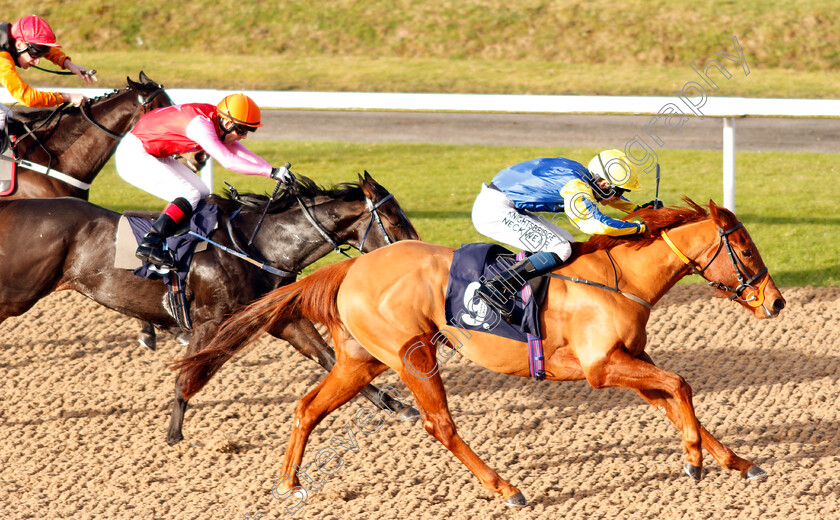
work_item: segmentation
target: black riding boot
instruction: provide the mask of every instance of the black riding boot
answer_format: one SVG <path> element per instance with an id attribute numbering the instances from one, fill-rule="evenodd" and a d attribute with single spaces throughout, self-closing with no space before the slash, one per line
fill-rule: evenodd
<path id="1" fill-rule="evenodd" d="M 158 266 L 172 268 L 174 265 L 174 258 L 171 251 L 164 250 L 164 243 L 167 236 L 171 233 L 175 226 L 174 220 L 168 214 L 161 214 L 150 230 L 144 237 L 141 243 L 136 250 L 136 256 L 141 260 Z"/>
<path id="2" fill-rule="evenodd" d="M 556 254 L 548 252 L 538 252 L 514 264 L 494 278 L 486 281 L 476 290 L 475 295 L 507 319 L 511 318 L 515 305 L 515 295 L 524 285 L 527 281 L 550 271 L 563 262 Z"/>
<path id="3" fill-rule="evenodd" d="M 178 198 L 167 206 L 143 239 L 136 251 L 136 257 L 143 261 L 148 262 L 156 266 L 172 269 L 175 265 L 175 260 L 171 251 L 164 248 L 165 240 L 176 230 L 180 223 L 191 216 L 192 208 L 185 198 Z"/>

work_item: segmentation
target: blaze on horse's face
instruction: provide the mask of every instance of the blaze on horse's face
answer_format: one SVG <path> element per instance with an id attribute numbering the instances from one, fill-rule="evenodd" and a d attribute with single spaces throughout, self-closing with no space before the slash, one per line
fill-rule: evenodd
<path id="1" fill-rule="evenodd" d="M 744 278 L 748 280 L 766 268 L 758 249 L 744 226 L 727 235 L 735 257 L 731 259 L 726 244 L 726 238 L 722 238 L 721 250 L 705 273 L 705 278 L 711 282 L 716 282 L 732 288 L 738 288 Z M 775 317 L 785 306 L 785 300 L 768 272 L 759 276 L 734 299 L 759 319 Z M 736 227 L 741 222 L 729 210 L 720 207 L 710 200 L 709 206 L 712 219 L 720 230 L 727 231 Z M 730 297 L 734 294 L 716 287 L 717 297 Z M 709 254 L 714 254 L 714 247 Z M 740 270 L 741 281 L 738 276 Z"/>
<path id="2" fill-rule="evenodd" d="M 382 204 L 375 210 L 381 220 L 382 224 L 390 239 L 394 242 L 402 240 L 419 240 L 419 236 L 394 196 Z M 375 205 L 389 195 L 388 191 L 376 182 L 366 170 L 363 176 L 359 174 L 359 184 L 365 194 Z M 363 248 L 367 251 L 389 245 L 375 221 L 371 225 Z M 371 218 L 375 218 L 372 213 Z"/>

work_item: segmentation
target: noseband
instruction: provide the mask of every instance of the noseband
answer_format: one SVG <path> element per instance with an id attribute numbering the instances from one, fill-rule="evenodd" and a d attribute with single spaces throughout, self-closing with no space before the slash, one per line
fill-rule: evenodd
<path id="1" fill-rule="evenodd" d="M 768 273 L 767 267 L 763 268 L 753 276 L 749 277 L 745 265 L 735 253 L 728 236 L 744 226 L 740 222 L 731 229 L 724 231 L 721 227 L 717 226 L 720 241 L 714 254 L 704 268 L 698 269 L 698 264 L 691 260 L 680 251 L 667 234 L 665 230 L 661 230 L 661 235 L 666 243 L 679 258 L 690 267 L 694 274 L 702 275 L 715 260 L 725 245 L 730 262 L 732 265 L 739 283 L 737 287 L 731 287 L 719 282 L 709 281 L 709 285 L 723 291 L 733 293 L 728 299 L 741 301 L 752 307 L 758 307 L 764 304 L 764 290 L 769 280 L 768 274 L 757 288 L 752 284 L 758 279 Z M 749 296 L 743 298 L 742 294 L 749 288 Z"/>

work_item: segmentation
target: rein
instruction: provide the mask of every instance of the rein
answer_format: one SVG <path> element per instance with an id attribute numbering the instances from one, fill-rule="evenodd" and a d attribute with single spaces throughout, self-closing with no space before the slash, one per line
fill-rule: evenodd
<path id="1" fill-rule="evenodd" d="M 222 250 L 240 258 L 264 270 L 281 277 L 296 277 L 299 273 L 278 269 L 268 265 L 267 261 L 260 262 L 251 258 L 238 244 L 231 225 L 231 221 L 241 209 L 233 213 L 226 223 L 227 232 L 236 250 L 233 250 L 197 233 L 190 231 L 190 234 L 215 246 Z M 312 215 L 300 197 L 295 185 L 286 188 L 293 193 L 306 218 L 324 239 L 328 243 L 332 246 L 334 251 L 342 254 L 349 258 L 346 251 L 353 246 L 336 242 Z M 375 220 L 387 244 L 392 244 L 393 240 L 389 235 L 382 222 L 377 209 L 394 197 L 391 193 L 375 204 L 365 195 L 366 208 L 371 214 L 371 218 L 358 248 L 360 252 Z M 231 185 L 226 183 L 234 199 L 243 204 L 236 189 Z M 273 194 L 266 205 L 266 210 L 274 197 Z M 251 242 L 259 229 L 259 225 L 254 231 Z"/>
<path id="2" fill-rule="evenodd" d="M 376 210 L 385 203 L 393 198 L 393 194 L 389 194 L 377 203 L 375 205 L 370 198 L 365 196 L 366 209 L 371 213 L 371 219 L 368 224 L 367 228 L 357 249 L 361 252 L 367 237 L 374 221 L 376 222 L 381 232 L 386 243 L 390 245 L 393 241 L 382 223 L 381 218 Z M 354 246 L 347 244 L 341 244 L 337 243 L 312 215 L 300 197 L 298 191 L 294 188 L 293 193 L 306 218 L 325 240 L 332 246 L 334 251 L 350 258 L 346 251 Z"/>
<path id="3" fill-rule="evenodd" d="M 13 158 L 7 159 L 4 155 L 3 159 L 12 161 L 22 167 L 61 181 L 78 189 L 88 191 L 91 185 L 53 168 L 23 159 L 16 159 L 13 154 Z M 94 120 L 89 112 L 90 108 L 87 104 L 79 108 L 84 118 L 96 128 L 115 140 L 119 140 L 124 136 L 111 131 Z M 138 95 L 138 100 L 141 108 L 146 108 L 156 96 L 164 92 L 163 86 L 158 85 L 156 90 L 147 96 Z M 23 124 L 27 132 L 21 138 L 31 136 L 38 146 L 46 152 L 49 157 L 49 164 L 53 162 L 52 155 L 34 133 L 37 129 L 30 129 L 28 125 Z M 60 113 L 61 109 L 56 109 L 37 127 L 41 128 L 47 124 Z"/>
<path id="4" fill-rule="evenodd" d="M 96 128 L 110 137 L 119 141 L 127 134 L 118 134 L 106 128 L 101 124 L 93 119 L 89 104 L 85 104 L 80 107 L 80 111 L 87 121 Z M 148 96 L 144 97 L 138 93 L 138 100 L 141 109 L 145 109 L 150 104 L 152 100 L 164 91 L 162 86 L 158 85 L 158 88 Z M 127 89 L 131 89 L 130 85 Z"/>
<path id="5" fill-rule="evenodd" d="M 651 304 L 635 294 L 620 290 L 618 287 L 618 278 L 616 265 L 609 251 L 605 251 L 610 262 L 614 272 L 614 287 L 589 280 L 552 273 L 548 273 L 550 277 L 558 278 L 576 283 L 590 286 L 619 294 L 633 301 L 642 305 L 650 310 L 654 307 Z"/>
<path id="6" fill-rule="evenodd" d="M 709 285 L 723 291 L 733 293 L 728 299 L 742 301 L 751 307 L 758 307 L 763 305 L 765 297 L 764 290 L 769 280 L 769 273 L 757 288 L 752 283 L 769 272 L 766 266 L 750 277 L 748 276 L 746 266 L 735 253 L 728 236 L 742 227 L 744 223 L 740 222 L 732 228 L 725 231 L 718 226 L 718 233 L 721 238 L 715 253 L 703 269 L 698 269 L 698 264 L 690 259 L 680 251 L 663 229 L 661 235 L 665 242 L 681 261 L 690 267 L 693 274 L 702 275 L 711 266 L 725 245 L 727 254 L 735 272 L 739 285 L 734 288 L 718 282 L 708 281 Z M 751 289 L 749 297 L 745 298 L 741 296 L 747 289 Z"/>

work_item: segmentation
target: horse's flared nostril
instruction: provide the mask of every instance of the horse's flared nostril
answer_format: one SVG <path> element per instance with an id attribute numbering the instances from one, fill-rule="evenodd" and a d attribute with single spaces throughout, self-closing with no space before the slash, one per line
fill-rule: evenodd
<path id="1" fill-rule="evenodd" d="M 785 300 L 782 298 L 778 298 L 780 299 L 775 300 L 773 304 L 773 308 L 776 313 L 780 312 L 785 306 Z"/>

